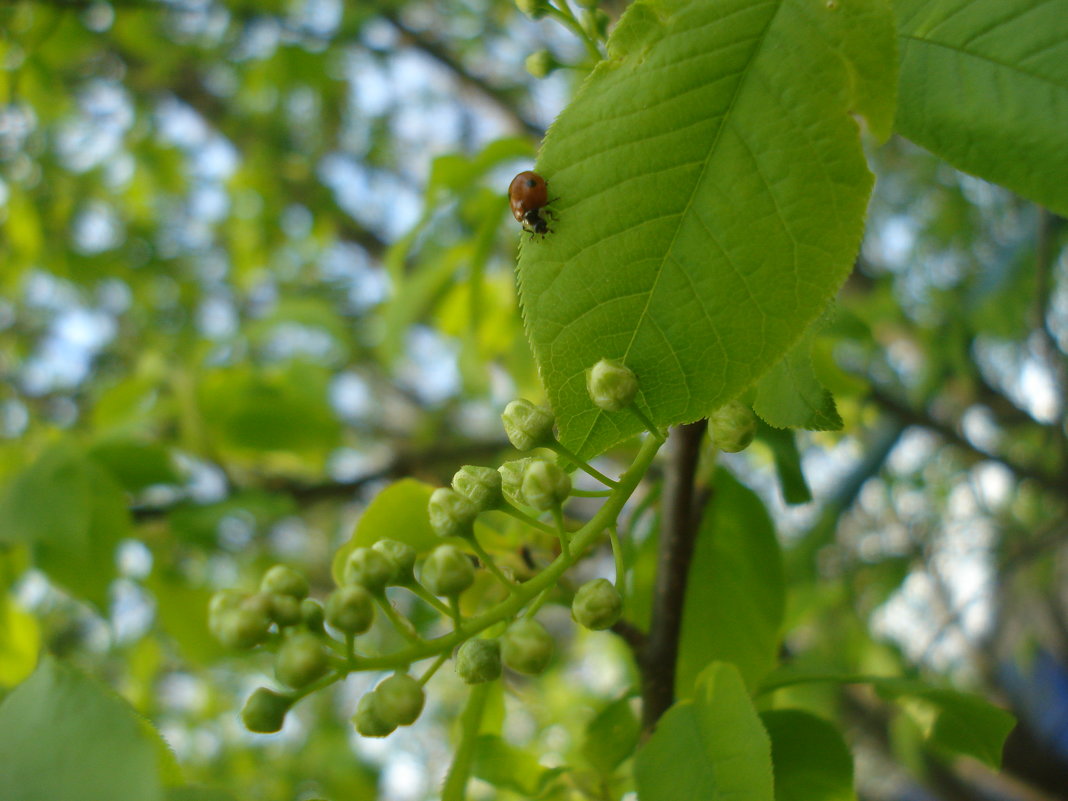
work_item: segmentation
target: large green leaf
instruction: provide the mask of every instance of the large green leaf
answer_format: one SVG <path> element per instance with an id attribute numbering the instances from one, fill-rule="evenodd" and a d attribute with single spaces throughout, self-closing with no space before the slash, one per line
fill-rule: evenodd
<path id="1" fill-rule="evenodd" d="M 999 183 L 1064 215 L 1068 215 L 1068 48 L 1068 0 L 894 0 L 898 13 L 901 59 L 900 106 L 896 122 L 898 131 L 961 169 Z"/>
<path id="2" fill-rule="evenodd" d="M 604 776 L 610 776 L 618 765 L 633 753 L 640 734 L 640 722 L 631 707 L 631 697 L 623 697 L 609 704 L 594 717 L 587 726 L 582 749 L 582 753 L 594 768 Z"/>
<path id="3" fill-rule="evenodd" d="M 693 691 L 695 680 L 709 662 L 716 660 L 733 663 L 751 688 L 773 667 L 777 658 L 784 607 L 784 578 L 781 554 L 772 521 L 759 498 L 723 468 L 715 475 L 714 492 L 704 514 L 691 565 L 684 607 L 676 680 L 677 694 L 685 698 Z"/>
<path id="4" fill-rule="evenodd" d="M 552 233 L 524 240 L 518 271 L 527 331 L 564 440 L 588 456 L 642 428 L 633 415 L 602 413 L 586 396 L 585 371 L 601 358 L 619 358 L 638 374 L 642 389 L 639 401 L 659 425 L 701 418 L 735 395 L 779 360 L 826 304 L 850 270 L 859 242 L 872 179 L 863 156 L 855 114 L 864 116 L 876 134 L 886 135 L 893 112 L 896 58 L 892 17 L 886 0 L 829 3 L 806 0 L 639 0 L 628 9 L 609 41 L 609 58 L 599 65 L 548 134 L 537 166 L 551 187 Z"/>
<path id="5" fill-rule="evenodd" d="M 715 801 L 730 798 L 748 801 L 773 801 L 773 779 L 769 740 L 753 707 L 741 677 L 731 664 L 715 663 L 702 672 L 694 699 L 676 703 L 661 718 L 654 733 L 636 756 L 635 779 L 641 801 L 677 801 L 682 798 Z"/>
<path id="6" fill-rule="evenodd" d="M 855 801 L 856 797 L 853 787 L 853 764 L 852 757 L 840 731 L 832 724 L 805 711 L 790 709 L 767 711 L 760 716 L 770 738 L 774 769 L 776 801 Z"/>
<path id="7" fill-rule="evenodd" d="M 46 656 L 34 674 L 6 699 L 0 709 L 0 786 L 9 797 L 25 801 L 158 801 L 163 798 L 163 775 L 172 769 L 165 764 L 169 759 L 162 741 L 125 701 L 78 672 Z"/>

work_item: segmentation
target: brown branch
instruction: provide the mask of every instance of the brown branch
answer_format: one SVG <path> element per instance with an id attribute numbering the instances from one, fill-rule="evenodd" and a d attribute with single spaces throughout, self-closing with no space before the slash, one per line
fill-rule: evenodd
<path id="1" fill-rule="evenodd" d="M 310 484 L 298 483 L 286 478 L 264 478 L 255 488 L 290 496 L 299 506 L 304 507 L 327 501 L 351 499 L 369 483 L 400 478 L 426 472 L 435 466 L 445 466 L 449 470 L 457 468 L 468 459 L 483 460 L 496 458 L 500 452 L 511 446 L 502 440 L 437 446 L 416 452 L 398 452 L 389 463 L 348 481 L 333 481 Z M 130 513 L 135 522 L 147 522 L 165 517 L 172 509 L 186 502 L 185 498 L 170 504 L 132 507 Z"/>
<path id="2" fill-rule="evenodd" d="M 886 412 L 906 424 L 926 428 L 936 433 L 944 440 L 975 458 L 997 462 L 1008 468 L 1019 478 L 1026 478 L 1034 481 L 1044 488 L 1061 496 L 1068 492 L 1068 480 L 1062 475 L 1055 474 L 1037 467 L 1020 463 L 1006 456 L 986 451 L 974 445 L 950 424 L 940 420 L 924 410 L 914 408 L 882 389 L 873 386 L 870 395 L 871 399 Z"/>
<path id="3" fill-rule="evenodd" d="M 695 488 L 701 441 L 708 422 L 703 420 L 691 424 L 680 426 L 672 432 L 672 451 L 666 475 L 662 503 L 660 540 L 658 546 L 658 568 L 653 594 L 650 629 L 642 656 L 643 733 L 648 736 L 661 716 L 674 702 L 674 684 L 684 602 L 690 565 L 700 521 L 699 494 Z"/>

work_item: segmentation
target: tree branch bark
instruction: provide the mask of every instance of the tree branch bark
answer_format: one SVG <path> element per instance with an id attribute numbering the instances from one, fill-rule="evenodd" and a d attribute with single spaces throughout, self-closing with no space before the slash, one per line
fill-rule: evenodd
<path id="1" fill-rule="evenodd" d="M 680 426 L 672 432 L 671 443 L 672 450 L 666 476 L 661 508 L 661 530 L 658 548 L 658 569 L 653 594 L 651 623 L 642 658 L 643 733 L 648 736 L 661 716 L 674 702 L 676 668 L 683 609 L 690 564 L 700 520 L 699 494 L 696 488 L 696 477 L 701 441 L 708 422 L 703 420 L 691 424 Z"/>

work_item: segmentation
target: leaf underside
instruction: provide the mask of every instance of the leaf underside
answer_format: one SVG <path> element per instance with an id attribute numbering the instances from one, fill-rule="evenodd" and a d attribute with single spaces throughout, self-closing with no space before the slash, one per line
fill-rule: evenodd
<path id="1" fill-rule="evenodd" d="M 518 268 L 521 298 L 528 335 L 564 441 L 587 457 L 642 429 L 633 414 L 600 412 L 586 396 L 585 370 L 601 358 L 619 359 L 636 372 L 641 384 L 639 403 L 659 426 L 703 417 L 745 388 L 781 358 L 847 277 L 858 246 L 872 181 L 862 152 L 856 115 L 863 115 L 877 136 L 886 134 L 892 114 L 895 79 L 894 31 L 888 6 L 880 0 L 833 4 L 808 0 L 721 0 L 686 3 L 649 1 L 632 4 L 609 41 L 609 55 L 549 131 L 537 166 L 551 187 L 552 233 L 524 241 Z"/>
<path id="2" fill-rule="evenodd" d="M 1063 215 L 1068 215 L 1068 0 L 896 0 L 901 47 L 901 102 L 895 126 L 899 132 L 963 170 L 1003 185 Z"/>

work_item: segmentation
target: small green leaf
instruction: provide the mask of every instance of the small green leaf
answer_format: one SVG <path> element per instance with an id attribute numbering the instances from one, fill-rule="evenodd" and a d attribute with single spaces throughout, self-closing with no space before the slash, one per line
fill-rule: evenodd
<path id="1" fill-rule="evenodd" d="M 344 567 L 350 553 L 358 547 L 369 547 L 381 539 L 392 539 L 408 544 L 420 554 L 428 553 L 443 542 L 430 526 L 427 508 L 430 497 L 436 487 L 413 479 L 406 478 L 392 484 L 380 492 L 371 502 L 360 517 L 350 540 L 342 545 L 335 554 L 332 564 L 332 574 L 339 585 L 343 582 Z"/>
<path id="2" fill-rule="evenodd" d="M 759 498 L 724 469 L 719 469 L 714 478 L 714 492 L 703 517 L 690 569 L 684 608 L 675 688 L 679 697 L 688 697 L 693 691 L 697 677 L 709 662 L 716 660 L 733 663 L 749 687 L 753 687 L 776 662 L 784 610 L 784 579 L 781 553 L 772 521 Z"/>
<path id="3" fill-rule="evenodd" d="M 609 704 L 594 717 L 587 726 L 582 751 L 583 755 L 601 775 L 610 776 L 619 765 L 634 752 L 640 732 L 640 723 L 631 706 L 631 698 L 624 697 Z"/>
<path id="4" fill-rule="evenodd" d="M 893 19 L 887 0 L 828 3 L 805 0 L 640 0 L 630 5 L 608 43 L 610 57 L 599 65 L 549 131 L 537 164 L 554 198 L 550 235 L 523 241 L 519 267 L 520 295 L 529 338 L 557 418 L 562 441 L 588 457 L 642 429 L 635 415 L 601 411 L 587 396 L 584 371 L 603 358 L 618 360 L 634 371 L 641 385 L 638 403 L 659 426 L 701 418 L 737 395 L 781 359 L 840 286 L 854 264 L 872 181 L 861 147 L 858 114 L 880 136 L 887 134 L 894 109 L 896 56 Z"/>
<path id="5" fill-rule="evenodd" d="M 120 697 L 73 669 L 45 656 L 36 672 L 8 696 L 0 707 L 0 788 L 21 801 L 163 801 L 161 773 L 169 771 L 166 746 L 150 726 Z"/>
<path id="6" fill-rule="evenodd" d="M 757 436 L 771 449 L 783 498 L 788 504 L 795 505 L 811 502 L 812 496 L 802 470 L 800 454 L 797 447 L 795 433 L 790 430 L 779 430 L 762 423 Z"/>
<path id="7" fill-rule="evenodd" d="M 554 778 L 564 771 L 564 768 L 545 768 L 538 763 L 535 757 L 528 752 L 510 745 L 498 736 L 485 734 L 478 737 L 475 746 L 474 776 L 496 787 L 516 792 L 527 798 L 534 798 L 540 795 Z"/>
<path id="8" fill-rule="evenodd" d="M 757 382 L 753 410 L 767 423 L 776 428 L 800 428 L 819 431 L 840 430 L 843 425 L 831 394 L 819 381 L 813 368 L 812 353 L 815 337 L 811 326 L 809 331 L 796 343 L 776 365 Z"/>
<path id="9" fill-rule="evenodd" d="M 761 719 L 770 737 L 775 781 L 775 801 L 857 801 L 853 787 L 853 765 L 852 756 L 838 729 L 829 722 L 801 710 L 773 710 L 761 714 Z"/>
<path id="10" fill-rule="evenodd" d="M 770 801 L 774 798 L 772 766 L 769 739 L 752 705 L 741 677 L 733 665 L 713 662 L 699 677 L 694 699 L 676 703 L 661 718 L 653 734 L 636 755 L 635 779 L 639 797 L 644 801 L 676 801 L 680 799 Z"/>
<path id="11" fill-rule="evenodd" d="M 1015 718 L 1009 713 L 995 706 L 981 696 L 947 689 L 931 687 L 920 682 L 903 680 L 881 680 L 874 683 L 879 694 L 900 704 L 905 712 L 918 724 L 928 744 L 938 750 L 970 756 L 995 769 L 1000 767 L 1005 740 L 1016 724 Z"/>
<path id="12" fill-rule="evenodd" d="M 1068 2 L 1054 0 L 896 0 L 901 56 L 900 106 L 896 122 L 896 130 L 961 169 L 1003 185 L 1063 215 L 1068 215 L 1068 147 L 1064 146 L 1068 124 Z"/>

